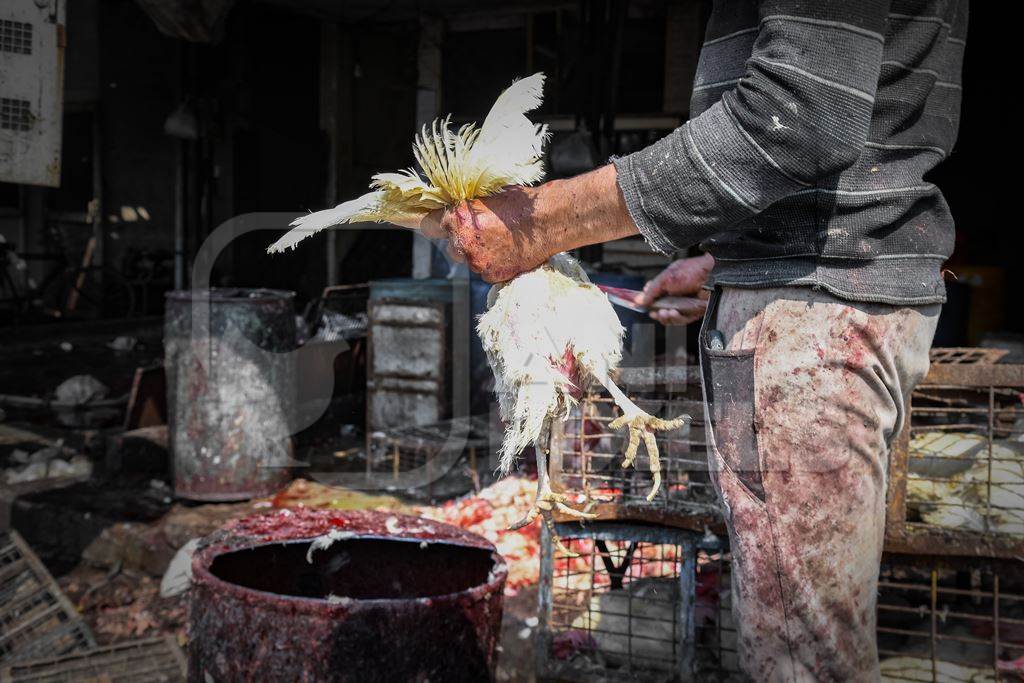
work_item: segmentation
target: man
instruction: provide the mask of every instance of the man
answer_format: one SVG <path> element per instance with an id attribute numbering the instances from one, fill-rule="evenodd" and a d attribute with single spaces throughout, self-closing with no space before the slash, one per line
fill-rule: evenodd
<path id="1" fill-rule="evenodd" d="M 540 264 L 557 252 L 640 233 L 657 250 L 669 253 L 700 243 L 710 255 L 677 262 L 648 286 L 643 300 L 713 288 L 701 338 L 710 461 L 729 526 L 742 667 L 755 680 L 873 680 L 879 677 L 875 636 L 875 593 L 883 537 L 888 447 L 904 423 L 906 398 L 928 368 L 928 353 L 944 291 L 940 267 L 953 250 L 953 222 L 940 190 L 922 177 L 950 152 L 957 133 L 967 0 L 718 0 L 711 15 L 697 71 L 689 121 L 657 144 L 584 175 L 459 205 L 441 220 L 455 254 L 490 281 L 503 281 Z M 686 323 L 680 314 L 666 313 L 663 323 Z"/>

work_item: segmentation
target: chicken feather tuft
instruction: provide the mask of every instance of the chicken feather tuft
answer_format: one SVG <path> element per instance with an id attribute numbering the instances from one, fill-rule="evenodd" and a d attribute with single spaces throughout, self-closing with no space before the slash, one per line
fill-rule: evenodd
<path id="1" fill-rule="evenodd" d="M 402 225 L 416 225 L 428 212 L 453 206 L 462 201 L 494 194 L 511 185 L 530 185 L 543 179 L 544 170 L 542 158 L 543 146 L 548 136 L 547 126 L 534 124 L 525 114 L 541 105 L 544 75 L 538 73 L 514 83 L 499 96 L 481 127 L 466 123 L 453 133 L 449 117 L 435 119 L 428 129 L 425 124 L 413 142 L 413 155 L 423 174 L 412 168 L 395 173 L 380 173 L 372 177 L 372 192 L 333 208 L 299 217 L 291 223 L 292 229 L 268 248 L 268 253 L 279 253 L 295 247 L 298 242 L 328 227 L 353 222 L 390 222 Z"/>

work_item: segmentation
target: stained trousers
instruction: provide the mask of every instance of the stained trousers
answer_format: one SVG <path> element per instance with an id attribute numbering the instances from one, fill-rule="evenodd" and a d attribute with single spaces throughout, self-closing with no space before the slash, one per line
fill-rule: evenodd
<path id="1" fill-rule="evenodd" d="M 732 602 L 741 668 L 754 681 L 874 681 L 880 679 L 875 631 L 876 588 L 884 537 L 887 472 L 890 446 L 903 427 L 910 391 L 925 375 L 940 306 L 919 307 L 847 302 L 813 288 L 786 287 L 766 289 L 719 288 L 712 296 L 700 337 L 709 465 L 724 510 L 732 555 Z"/>

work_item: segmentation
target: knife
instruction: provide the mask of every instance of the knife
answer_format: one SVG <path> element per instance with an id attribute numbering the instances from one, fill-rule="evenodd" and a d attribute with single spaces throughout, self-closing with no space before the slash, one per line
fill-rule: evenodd
<path id="1" fill-rule="evenodd" d="M 605 293 L 613 304 L 636 312 L 647 313 L 653 310 L 671 309 L 678 310 L 685 315 L 703 313 L 707 306 L 707 300 L 694 297 L 684 297 L 670 296 L 658 298 L 648 306 L 637 305 L 634 299 L 641 291 L 598 284 L 597 287 Z"/>

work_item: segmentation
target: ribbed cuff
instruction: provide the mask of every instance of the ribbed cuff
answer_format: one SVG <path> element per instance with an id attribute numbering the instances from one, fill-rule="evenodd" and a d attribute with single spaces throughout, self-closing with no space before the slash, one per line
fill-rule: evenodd
<path id="1" fill-rule="evenodd" d="M 674 252 L 686 247 L 674 244 L 665 231 L 649 218 L 643 207 L 643 199 L 638 187 L 638 181 L 633 169 L 633 155 L 613 158 L 612 162 L 616 169 L 618 186 L 624 198 L 629 215 L 637 226 L 641 234 L 652 248 L 659 253 L 669 256 Z"/>

